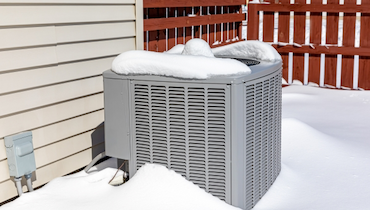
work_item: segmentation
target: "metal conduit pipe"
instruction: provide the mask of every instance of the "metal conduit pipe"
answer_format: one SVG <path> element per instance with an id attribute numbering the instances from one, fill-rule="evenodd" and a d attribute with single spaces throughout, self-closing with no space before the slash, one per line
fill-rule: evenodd
<path id="1" fill-rule="evenodd" d="M 31 177 L 32 179 L 32 174 L 31 173 L 26 175 L 25 175 L 27 187 L 29 192 L 35 191 L 34 190 L 32 186 L 32 182 Z"/>
<path id="2" fill-rule="evenodd" d="M 87 173 L 92 166 L 98 161 L 102 158 L 106 157 L 106 156 L 105 152 L 103 152 L 99 154 L 84 168 L 85 173 L 86 172 Z"/>
<path id="3" fill-rule="evenodd" d="M 22 177 L 14 177 L 15 184 L 17 189 L 18 194 L 20 197 L 23 193 L 21 183 Z"/>

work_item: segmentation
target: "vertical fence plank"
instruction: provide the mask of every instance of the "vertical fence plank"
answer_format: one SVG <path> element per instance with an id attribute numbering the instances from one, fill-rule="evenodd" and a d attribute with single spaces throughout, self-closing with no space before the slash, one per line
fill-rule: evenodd
<path id="1" fill-rule="evenodd" d="M 177 43 L 180 44 L 184 44 L 184 28 L 182 27 L 178 27 L 177 30 Z M 177 16 L 180 17 L 184 16 L 184 14 L 185 8 L 183 7 L 178 7 L 177 9 L 178 13 L 177 11 Z"/>
<path id="2" fill-rule="evenodd" d="M 266 42 L 273 42 L 274 30 L 274 12 L 264 12 L 263 23 L 263 41 Z M 274 4 L 274 1 L 272 1 L 271 4 Z"/>
<path id="3" fill-rule="evenodd" d="M 359 76 L 358 74 L 359 80 L 359 87 L 365 89 L 369 90 L 370 88 L 370 84 L 369 79 L 370 81 L 370 56 L 360 56 L 359 63 Z M 370 32 L 370 14 L 368 13 L 366 14 L 362 14 L 361 16 L 361 20 L 360 41 L 360 47 L 370 47 L 370 40 L 369 36 Z M 368 0 L 363 0 L 361 4 L 364 5 L 369 5 L 370 3 Z"/>
<path id="4" fill-rule="evenodd" d="M 305 31 L 306 13 L 304 12 L 295 12 L 294 15 L 294 42 L 300 44 L 304 44 L 305 42 Z M 304 54 L 300 54 L 294 53 L 293 60 L 293 80 L 297 80 L 302 81 L 304 80 Z M 296 4 L 305 4 L 305 0 L 296 0 Z"/>
<path id="5" fill-rule="evenodd" d="M 278 42 L 283 42 L 288 43 L 289 41 L 289 29 L 290 17 L 290 13 L 288 12 L 279 12 L 278 34 Z M 288 61 L 289 57 L 288 53 L 282 53 L 281 55 L 283 62 L 283 66 L 282 75 L 285 80 L 288 81 Z M 287 4 L 291 1 L 287 0 L 280 0 L 280 3 Z M 248 32 L 248 37 L 249 35 L 249 31 Z M 257 27 L 258 29 L 258 24 Z M 248 29 L 249 30 L 249 26 Z"/>
<path id="6" fill-rule="evenodd" d="M 161 52 L 166 51 L 166 46 L 167 42 L 166 37 L 166 30 L 164 29 L 162 30 L 158 30 L 157 52 Z M 157 8 L 158 12 L 158 16 L 161 17 L 166 17 L 166 8 Z"/>
<path id="7" fill-rule="evenodd" d="M 192 27 L 186 27 L 185 30 L 185 43 L 191 39 L 192 39 Z M 190 16 L 188 15 L 192 14 L 192 8 L 188 7 L 186 7 L 185 10 L 185 16 Z"/>
<path id="8" fill-rule="evenodd" d="M 354 13 L 345 13 L 343 19 L 343 46 L 348 47 L 354 47 L 355 39 L 355 30 L 356 14 Z M 342 61 L 342 69 L 341 82 L 342 86 L 352 88 L 353 86 L 353 72 L 354 60 L 354 56 L 343 56 Z M 356 4 L 356 0 L 346 0 L 344 1 L 345 5 L 354 5 Z"/>
<path id="9" fill-rule="evenodd" d="M 220 42 L 222 41 L 221 38 L 221 24 L 216 24 L 216 41 Z M 221 14 L 221 6 L 217 6 L 215 14 Z"/>
<path id="10" fill-rule="evenodd" d="M 310 15 L 310 43 L 314 45 L 319 45 L 321 44 L 322 14 L 321 12 L 311 12 Z M 307 81 L 312 82 L 318 84 L 320 83 L 320 55 L 316 55 L 310 54 L 309 61 L 309 80 Z M 310 4 L 317 4 L 321 5 L 322 4 L 322 0 L 312 0 Z"/>
<path id="11" fill-rule="evenodd" d="M 148 50 L 151 51 L 158 51 L 158 42 L 157 44 L 158 36 L 158 31 L 149 31 L 149 41 L 148 46 L 149 46 Z M 158 10 L 154 8 L 151 8 L 147 11 L 149 12 L 148 17 L 150 18 L 154 18 L 158 17 Z"/>
<path id="12" fill-rule="evenodd" d="M 338 29 L 339 15 L 339 11 L 335 13 L 327 13 L 326 37 L 326 44 L 331 44 L 336 45 L 338 42 Z M 326 55 L 325 58 L 325 84 L 331 85 L 334 86 L 336 85 L 336 79 L 337 55 Z M 339 4 L 339 0 L 328 0 L 328 4 Z"/>
<path id="13" fill-rule="evenodd" d="M 249 4 L 248 7 L 248 17 L 247 34 L 248 34 L 247 37 L 248 40 L 257 40 L 258 38 L 259 17 L 255 4 Z"/>
<path id="14" fill-rule="evenodd" d="M 201 38 L 206 41 L 207 41 L 207 35 L 208 37 L 207 30 L 207 25 L 200 26 L 202 27 L 202 34 Z M 207 12 L 207 7 L 202 7 L 202 14 L 203 16 L 208 15 Z"/>
<path id="15" fill-rule="evenodd" d="M 168 40 L 168 50 L 172 48 L 172 47 L 176 45 L 175 28 L 171 28 L 173 29 L 168 29 L 168 36 L 167 34 Z M 168 11 L 168 16 L 171 17 L 175 17 L 175 9 L 177 8 L 169 8 Z"/>

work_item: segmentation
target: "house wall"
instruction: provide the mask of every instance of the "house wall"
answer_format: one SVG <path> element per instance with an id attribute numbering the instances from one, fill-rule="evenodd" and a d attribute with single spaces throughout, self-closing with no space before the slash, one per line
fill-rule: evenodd
<path id="1" fill-rule="evenodd" d="M 109 69 L 115 56 L 124 51 L 136 49 L 142 49 L 143 42 L 142 15 L 142 0 L 0 0 L 0 202 L 4 201 L 17 195 L 14 183 L 9 176 L 4 141 L 4 137 L 24 131 L 32 131 L 37 169 L 34 175 L 36 179 L 32 182 L 34 187 L 44 184 L 54 178 L 71 172 L 88 164 L 96 154 L 104 151 L 104 140 L 103 85 L 102 72 Z"/>

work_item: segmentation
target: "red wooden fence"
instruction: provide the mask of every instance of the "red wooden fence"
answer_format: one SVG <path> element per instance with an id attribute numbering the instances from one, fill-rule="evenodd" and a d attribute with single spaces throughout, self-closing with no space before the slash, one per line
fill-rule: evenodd
<path id="1" fill-rule="evenodd" d="M 158 0 L 143 0 L 144 10 L 144 49 L 147 50 L 161 52 L 169 49 L 178 44 L 183 44 L 187 41 L 193 38 L 201 38 L 205 40 L 212 46 L 218 46 L 222 44 L 230 43 L 241 39 L 241 31 L 242 23 L 247 17 L 241 12 L 241 5 L 245 4 L 245 0 Z"/>
<path id="2" fill-rule="evenodd" d="M 324 86 L 340 88 L 363 89 L 370 89 L 370 38 L 368 38 L 370 31 L 370 1 L 362 1 L 361 5 L 356 4 L 356 0 L 346 0 L 339 2 L 339 0 L 327 0 L 327 4 L 323 4 L 321 0 L 311 0 L 311 4 L 306 4 L 306 0 L 295 0 L 295 4 L 290 4 L 290 0 L 280 0 L 279 3 L 261 4 L 248 4 L 248 33 L 247 38 L 250 40 L 258 40 L 268 42 L 272 42 L 283 58 L 283 76 L 290 84 L 294 80 L 298 80 L 305 84 L 312 82 Z M 294 33 L 290 33 L 290 29 L 293 29 Z"/>

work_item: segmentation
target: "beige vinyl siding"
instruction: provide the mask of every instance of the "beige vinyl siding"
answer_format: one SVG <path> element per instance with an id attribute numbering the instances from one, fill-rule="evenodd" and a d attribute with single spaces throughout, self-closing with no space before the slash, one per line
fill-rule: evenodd
<path id="1" fill-rule="evenodd" d="M 142 1 L 129 0 L 0 0 L 0 202 L 16 196 L 16 189 L 12 180 L 9 175 L 4 143 L 4 137 L 25 131 L 32 131 L 37 169 L 35 173 L 34 187 L 42 185 L 57 177 L 62 176 L 86 165 L 99 153 L 104 151 L 104 113 L 102 72 L 111 68 L 112 61 L 119 53 L 129 50 L 142 49 L 143 38 L 142 19 Z"/>

